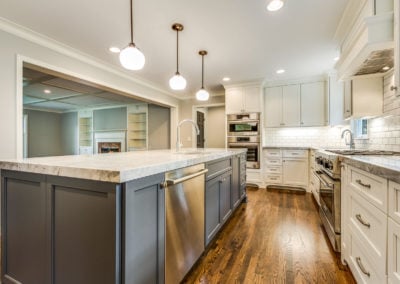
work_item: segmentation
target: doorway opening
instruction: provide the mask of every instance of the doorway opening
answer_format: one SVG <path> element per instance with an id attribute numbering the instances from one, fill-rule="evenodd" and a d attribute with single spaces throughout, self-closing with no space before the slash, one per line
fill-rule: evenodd
<path id="1" fill-rule="evenodd" d="M 226 123 L 225 106 L 222 104 L 214 104 L 216 105 L 200 106 L 194 106 L 194 110 L 193 117 L 199 127 L 200 133 L 194 141 L 196 141 L 196 146 L 199 148 L 226 148 Z"/>

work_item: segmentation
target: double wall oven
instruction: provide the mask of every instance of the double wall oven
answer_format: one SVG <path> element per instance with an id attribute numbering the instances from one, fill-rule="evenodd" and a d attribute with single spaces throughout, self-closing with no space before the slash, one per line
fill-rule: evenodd
<path id="1" fill-rule="evenodd" d="M 241 114 L 234 114 L 228 115 L 227 120 L 227 124 L 228 135 L 227 140 L 228 144 L 228 148 L 247 148 L 247 154 L 246 167 L 253 169 L 259 169 L 260 167 L 260 123 L 260 113 L 243 113 Z"/>
<path id="2" fill-rule="evenodd" d="M 319 189 L 320 205 L 319 212 L 322 223 L 334 250 L 340 252 L 341 217 L 341 172 L 340 161 L 338 155 L 327 151 L 316 151 L 315 160 L 317 166 L 314 173 L 319 178 Z"/>

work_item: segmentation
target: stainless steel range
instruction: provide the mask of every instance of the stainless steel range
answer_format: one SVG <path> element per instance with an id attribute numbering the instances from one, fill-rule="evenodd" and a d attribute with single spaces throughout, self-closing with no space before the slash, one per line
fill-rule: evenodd
<path id="1" fill-rule="evenodd" d="M 341 169 L 339 155 L 331 152 L 321 150 L 316 152 L 315 159 L 317 166 L 314 173 L 318 178 L 320 182 L 319 190 L 320 202 L 320 207 L 319 212 L 322 223 L 334 250 L 340 252 L 341 215 Z"/>

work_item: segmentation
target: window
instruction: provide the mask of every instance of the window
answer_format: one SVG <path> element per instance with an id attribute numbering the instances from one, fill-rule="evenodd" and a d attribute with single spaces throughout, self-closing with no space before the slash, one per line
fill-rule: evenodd
<path id="1" fill-rule="evenodd" d="M 351 122 L 351 129 L 353 133 L 354 139 L 368 139 L 368 120 L 366 119 L 353 119 Z"/>

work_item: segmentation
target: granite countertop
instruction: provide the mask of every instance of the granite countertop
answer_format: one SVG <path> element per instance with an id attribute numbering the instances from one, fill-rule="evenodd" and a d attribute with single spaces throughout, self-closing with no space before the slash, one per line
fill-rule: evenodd
<path id="1" fill-rule="evenodd" d="M 107 182 L 120 183 L 147 176 L 214 160 L 229 157 L 233 155 L 246 152 L 246 149 L 236 149 L 214 148 L 196 149 L 184 148 L 181 152 L 177 153 L 173 150 L 163 150 L 141 151 L 103 154 L 60 156 L 20 159 L 0 160 L 0 169 L 7 170 L 11 170 L 51 175 L 75 178 L 94 180 Z"/>
<path id="2" fill-rule="evenodd" d="M 400 155 L 352 155 L 348 156 L 340 155 L 340 158 L 342 162 L 373 174 L 386 178 L 395 182 L 400 183 Z"/>

